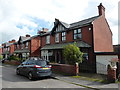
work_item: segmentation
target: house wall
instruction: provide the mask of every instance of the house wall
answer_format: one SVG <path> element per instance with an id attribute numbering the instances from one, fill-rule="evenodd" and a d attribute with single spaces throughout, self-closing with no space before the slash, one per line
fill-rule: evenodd
<path id="1" fill-rule="evenodd" d="M 13 53 L 15 50 L 15 45 L 13 43 L 10 47 L 10 54 L 14 54 Z"/>
<path id="2" fill-rule="evenodd" d="M 112 33 L 108 24 L 103 14 L 102 16 L 101 16 L 98 18 L 93 22 L 93 33 L 94 47 L 94 51 L 97 52 L 113 52 L 112 37 Z"/>
<path id="3" fill-rule="evenodd" d="M 2 55 L 2 48 L 0 48 L 0 55 Z"/>
<path id="4" fill-rule="evenodd" d="M 31 40 L 31 52 L 30 56 L 32 57 L 32 56 L 36 57 L 34 56 L 39 57 L 40 55 L 40 37 L 39 36 L 34 38 Z"/>
<path id="5" fill-rule="evenodd" d="M 96 65 L 97 73 L 100 74 L 105 74 L 106 76 L 107 72 L 107 65 L 110 64 L 111 59 L 114 58 L 118 58 L 118 56 L 116 55 L 96 55 Z"/>

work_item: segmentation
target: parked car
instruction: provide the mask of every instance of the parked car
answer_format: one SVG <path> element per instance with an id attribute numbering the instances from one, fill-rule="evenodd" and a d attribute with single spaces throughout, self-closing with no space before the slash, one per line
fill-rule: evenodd
<path id="1" fill-rule="evenodd" d="M 34 57 L 30 58 L 26 60 L 21 64 L 17 67 L 16 72 L 17 75 L 23 75 L 28 77 L 28 79 L 32 80 L 36 78 L 42 77 L 46 77 L 51 76 L 52 73 L 51 68 L 51 64 L 50 66 L 46 60 L 43 60 L 39 58 L 32 58 Z"/>

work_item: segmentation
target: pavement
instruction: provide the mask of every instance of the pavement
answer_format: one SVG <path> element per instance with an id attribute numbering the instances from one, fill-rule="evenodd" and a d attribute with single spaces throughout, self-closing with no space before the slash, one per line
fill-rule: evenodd
<path id="1" fill-rule="evenodd" d="M 118 84 L 119 83 L 114 83 L 106 84 L 98 82 L 85 80 L 81 80 L 80 78 L 75 78 L 70 76 L 66 76 L 59 74 L 57 74 L 53 73 L 53 77 L 59 80 L 60 80 L 70 83 L 85 87 L 93 89 L 103 90 L 104 89 L 108 89 L 109 88 L 111 90 L 120 90 L 120 83 Z"/>

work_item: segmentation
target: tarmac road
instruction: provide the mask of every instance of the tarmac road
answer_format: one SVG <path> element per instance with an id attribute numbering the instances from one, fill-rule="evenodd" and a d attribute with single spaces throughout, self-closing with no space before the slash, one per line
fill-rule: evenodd
<path id="1" fill-rule="evenodd" d="M 2 68 L 2 88 L 85 88 L 77 85 L 72 84 L 62 81 L 51 78 L 45 78 L 38 80 L 33 81 L 27 80 L 29 79 L 23 76 L 16 75 L 15 71 L 16 69 L 16 67 L 15 66 L 7 65 L 0 65 L 0 68 Z"/>

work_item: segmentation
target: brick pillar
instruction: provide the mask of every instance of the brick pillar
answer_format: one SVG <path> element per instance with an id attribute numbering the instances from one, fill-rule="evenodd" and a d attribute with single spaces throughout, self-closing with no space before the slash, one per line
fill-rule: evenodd
<path id="1" fill-rule="evenodd" d="M 75 72 L 78 77 L 79 71 L 79 64 L 77 62 L 75 65 Z"/>
<path id="2" fill-rule="evenodd" d="M 109 64 L 107 70 L 108 74 L 107 72 L 108 76 L 107 74 L 107 79 L 110 83 L 114 83 L 116 80 L 116 69 L 111 67 Z"/>

